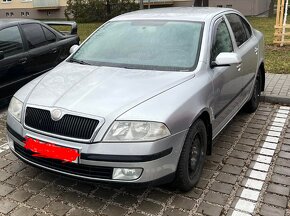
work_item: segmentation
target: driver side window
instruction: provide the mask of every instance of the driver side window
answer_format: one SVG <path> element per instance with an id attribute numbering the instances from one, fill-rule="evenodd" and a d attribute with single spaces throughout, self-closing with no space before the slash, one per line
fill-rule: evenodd
<path id="1" fill-rule="evenodd" d="M 226 24 L 224 20 L 218 24 L 218 25 L 216 29 L 215 35 L 212 47 L 211 56 L 211 61 L 215 61 L 216 57 L 221 53 L 224 52 L 231 52 L 233 51 L 233 47 L 231 37 L 228 29 Z"/>

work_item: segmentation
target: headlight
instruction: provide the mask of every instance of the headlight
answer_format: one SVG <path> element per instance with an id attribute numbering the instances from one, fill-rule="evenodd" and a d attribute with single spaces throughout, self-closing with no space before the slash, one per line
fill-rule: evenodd
<path id="1" fill-rule="evenodd" d="M 14 97 L 11 100 L 9 105 L 8 112 L 20 122 L 22 110 L 23 104 L 21 101 Z"/>
<path id="2" fill-rule="evenodd" d="M 115 142 L 125 142 L 152 141 L 160 139 L 166 137 L 170 135 L 170 131 L 168 129 L 165 124 L 156 122 L 126 121 L 115 121 L 105 136 L 104 141 Z"/>

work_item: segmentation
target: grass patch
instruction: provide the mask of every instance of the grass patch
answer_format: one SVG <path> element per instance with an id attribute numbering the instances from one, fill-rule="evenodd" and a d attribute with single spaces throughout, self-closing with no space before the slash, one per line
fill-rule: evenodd
<path id="1" fill-rule="evenodd" d="M 271 18 L 263 17 L 248 17 L 248 19 L 254 28 L 255 28 L 263 33 L 265 38 L 265 63 L 266 71 L 272 73 L 281 73 L 290 74 L 290 46 L 281 47 L 273 45 L 274 33 L 275 17 Z M 78 23 L 78 33 L 80 37 L 81 41 L 83 41 L 94 31 L 103 23 Z M 63 28 L 59 30 L 64 30 Z M 288 20 L 290 20 L 290 16 L 289 18 Z"/>
<path id="2" fill-rule="evenodd" d="M 83 41 L 92 33 L 99 27 L 104 23 L 79 23 L 78 26 L 78 34 L 80 38 L 81 41 Z M 59 31 L 70 31 L 71 29 L 71 27 L 69 26 L 61 26 L 49 25 L 53 28 Z"/>
<path id="3" fill-rule="evenodd" d="M 273 44 L 274 37 L 274 33 L 275 17 L 271 18 L 263 17 L 248 17 L 248 19 L 254 28 L 255 28 L 263 33 L 265 38 L 265 63 L 266 71 L 272 73 L 279 73 L 290 74 L 290 46 L 279 47 L 279 46 Z"/>
<path id="4" fill-rule="evenodd" d="M 104 23 L 80 23 L 82 24 L 78 24 L 78 33 L 80 37 L 80 40 L 83 41 L 92 33 L 99 27 Z"/>

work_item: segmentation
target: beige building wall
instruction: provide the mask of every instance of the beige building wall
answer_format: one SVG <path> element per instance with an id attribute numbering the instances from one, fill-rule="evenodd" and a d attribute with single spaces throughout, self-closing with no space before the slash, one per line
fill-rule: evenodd
<path id="1" fill-rule="evenodd" d="M 9 9 L 26 8 L 33 8 L 33 2 L 31 1 L 25 1 L 17 0 L 13 0 L 10 2 L 3 2 L 3 0 L 1 0 L 0 7 L 0 9 Z"/>
<path id="2" fill-rule="evenodd" d="M 214 7 L 219 6 L 227 7 L 231 7 L 238 10 L 245 15 L 258 15 L 268 11 L 270 2 L 270 0 L 209 0 L 209 2 L 210 6 Z"/>
<path id="3" fill-rule="evenodd" d="M 65 17 L 64 13 L 66 6 L 66 4 L 67 0 L 13 0 L 10 2 L 3 2 L 3 0 L 0 0 L 0 18 L 20 18 L 43 19 L 64 19 Z M 51 2 L 53 6 L 49 7 L 45 7 L 45 2 Z M 40 5 L 44 5 L 43 7 Z"/>
<path id="4" fill-rule="evenodd" d="M 9 9 L 30 8 L 34 8 L 33 6 L 34 0 L 12 0 L 9 2 L 5 2 L 2 0 L 0 0 L 0 9 Z M 66 6 L 66 4 L 67 0 L 57 0 L 59 6 Z M 47 1 L 51 1 L 49 0 L 37 0 L 39 1 L 43 1 L 43 2 Z"/>
<path id="5" fill-rule="evenodd" d="M 225 7 L 231 7 L 238 10 L 245 15 L 258 15 L 268 11 L 270 2 L 270 0 L 209 0 L 209 6 L 214 7 L 220 6 Z M 174 6 L 191 6 L 193 5 L 193 1 L 175 0 L 174 1 Z"/>

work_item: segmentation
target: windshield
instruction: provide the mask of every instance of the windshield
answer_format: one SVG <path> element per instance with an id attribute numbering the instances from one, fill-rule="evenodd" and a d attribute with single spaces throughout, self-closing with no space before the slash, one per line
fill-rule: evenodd
<path id="1" fill-rule="evenodd" d="M 108 66 L 141 69 L 184 71 L 193 70 L 196 66 L 199 57 L 199 53 L 202 34 L 203 24 L 198 22 L 172 21 L 135 21 L 122 21 L 110 22 L 106 24 L 93 34 L 91 38 L 85 42 L 77 52 L 73 56 L 69 61 L 102 66 Z"/>

